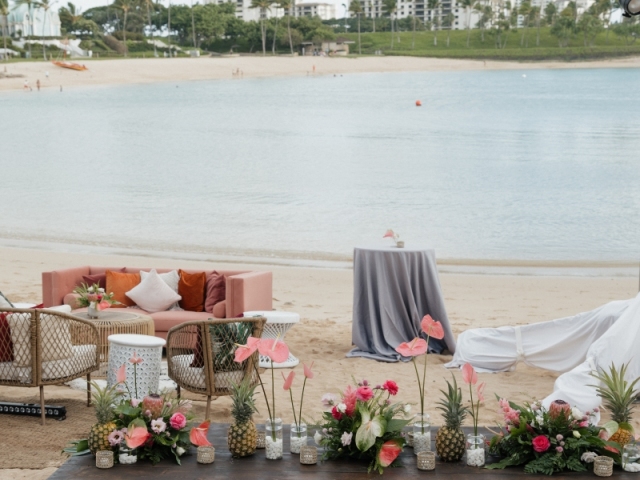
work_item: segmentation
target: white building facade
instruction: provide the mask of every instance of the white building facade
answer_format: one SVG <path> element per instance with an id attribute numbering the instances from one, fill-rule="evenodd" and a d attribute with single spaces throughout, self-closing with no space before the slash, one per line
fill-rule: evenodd
<path id="1" fill-rule="evenodd" d="M 279 8 L 274 5 L 272 7 L 261 12 L 261 9 L 251 7 L 251 0 L 204 0 L 204 4 L 211 3 L 215 4 L 230 3 L 235 3 L 235 12 L 236 18 L 246 21 L 258 21 L 262 18 L 274 18 L 276 17 L 281 18 L 285 14 L 284 9 Z"/>
<path id="2" fill-rule="evenodd" d="M 397 10 L 394 15 L 394 19 L 401 19 L 414 16 L 424 23 L 437 21 L 442 26 L 442 21 L 449 13 L 453 13 L 452 29 L 460 30 L 466 29 L 468 24 L 474 29 L 479 19 L 479 13 L 471 8 L 468 10 L 458 4 L 457 0 L 440 0 L 438 9 L 429 10 L 427 0 L 397 0 Z M 363 0 L 362 3 L 364 17 L 372 18 L 387 17 L 388 15 L 384 8 L 382 0 Z"/>
<path id="3" fill-rule="evenodd" d="M 293 10 L 293 16 L 298 17 L 318 17 L 323 20 L 328 20 L 336 18 L 336 8 L 335 4 L 325 3 L 296 3 Z"/>
<path id="4" fill-rule="evenodd" d="M 60 20 L 57 12 L 50 9 L 46 10 L 32 6 L 31 10 L 27 5 L 23 4 L 9 11 L 8 22 L 9 35 L 17 38 L 29 36 L 40 37 L 61 37 L 61 29 Z"/>

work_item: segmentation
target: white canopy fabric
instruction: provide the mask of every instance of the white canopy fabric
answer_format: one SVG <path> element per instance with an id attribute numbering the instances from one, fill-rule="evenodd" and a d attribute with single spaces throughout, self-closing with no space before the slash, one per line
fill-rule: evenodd
<path id="1" fill-rule="evenodd" d="M 621 317 L 629 308 L 632 303 L 640 301 L 639 297 L 634 300 L 614 301 L 596 309 L 573 316 L 525 326 L 471 329 L 460 334 L 457 340 L 457 347 L 452 361 L 446 364 L 447 368 L 460 367 L 469 362 L 478 372 L 493 372 L 514 371 L 519 360 L 531 366 L 559 372 L 566 372 L 582 364 L 585 360 L 589 350 Z"/>
<path id="2" fill-rule="evenodd" d="M 619 369 L 623 364 L 628 363 L 625 379 L 630 382 L 636 378 L 640 377 L 640 355 L 638 351 L 640 344 L 640 293 L 628 306 L 618 320 L 595 342 L 588 349 L 585 360 L 572 370 L 558 377 L 554 385 L 554 392 L 543 400 L 543 405 L 548 407 L 551 402 L 557 399 L 562 399 L 584 411 L 591 410 L 600 405 L 601 401 L 593 385 L 599 383 L 592 377 L 592 371 L 608 371 L 612 363 Z"/>

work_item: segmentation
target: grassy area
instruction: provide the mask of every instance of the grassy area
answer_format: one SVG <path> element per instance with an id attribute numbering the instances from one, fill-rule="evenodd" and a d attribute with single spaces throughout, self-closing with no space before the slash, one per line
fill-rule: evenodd
<path id="1" fill-rule="evenodd" d="M 592 46 L 584 46 L 584 38 L 579 34 L 572 38 L 567 47 L 559 47 L 557 38 L 550 33 L 548 26 L 540 29 L 538 42 L 538 33 L 536 28 L 512 30 L 502 36 L 501 41 L 504 48 L 497 48 L 497 40 L 495 35 L 485 31 L 483 42 L 481 30 L 471 30 L 467 47 L 467 31 L 437 31 L 437 45 L 434 45 L 434 32 L 402 32 L 394 35 L 394 45 L 391 49 L 391 32 L 373 33 L 365 33 L 361 34 L 362 54 L 372 54 L 379 50 L 386 55 L 428 56 L 432 57 L 494 59 L 507 60 L 543 60 L 548 59 L 573 60 L 640 55 L 640 43 L 627 45 L 625 39 L 616 35 L 612 32 L 601 32 L 595 39 Z M 351 33 L 344 36 L 357 43 L 350 45 L 351 53 L 358 53 L 358 35 Z M 447 46 L 447 36 L 449 36 L 449 46 Z"/>

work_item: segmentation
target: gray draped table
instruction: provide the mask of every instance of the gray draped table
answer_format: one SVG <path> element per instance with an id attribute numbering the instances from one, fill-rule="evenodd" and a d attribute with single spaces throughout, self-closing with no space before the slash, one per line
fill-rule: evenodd
<path id="1" fill-rule="evenodd" d="M 421 319 L 428 314 L 434 319 L 442 323 L 445 334 L 444 340 L 429 339 L 429 353 L 441 353 L 447 348 L 451 353 L 455 353 L 455 340 L 447 316 L 439 280 L 434 250 L 418 248 L 376 247 L 370 248 L 360 247 L 354 249 L 354 301 L 353 308 L 352 341 L 356 348 L 347 353 L 347 357 L 364 357 L 386 362 L 409 361 L 394 350 L 401 342 L 409 342 L 419 335 L 426 339 L 421 329 Z"/>

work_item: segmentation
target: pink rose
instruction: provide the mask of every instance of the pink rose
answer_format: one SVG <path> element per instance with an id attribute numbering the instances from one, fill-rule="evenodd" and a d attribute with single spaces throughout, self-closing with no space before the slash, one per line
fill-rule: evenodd
<path id="1" fill-rule="evenodd" d="M 187 419 L 186 419 L 185 415 L 179 412 L 175 412 L 170 418 L 169 422 L 172 428 L 179 430 L 185 427 L 187 423 Z"/>
<path id="2" fill-rule="evenodd" d="M 362 386 L 357 389 L 356 396 L 357 399 L 365 402 L 369 400 L 373 397 L 373 393 L 372 389 L 367 386 Z"/>
<path id="3" fill-rule="evenodd" d="M 382 388 L 388 391 L 390 395 L 394 395 L 395 396 L 398 392 L 398 385 L 392 380 L 388 380 L 383 384 Z"/>
<path id="4" fill-rule="evenodd" d="M 548 438 L 544 435 L 541 435 L 534 437 L 532 441 L 533 448 L 536 452 L 541 453 L 542 453 L 548 450 L 550 446 L 550 442 Z"/>

